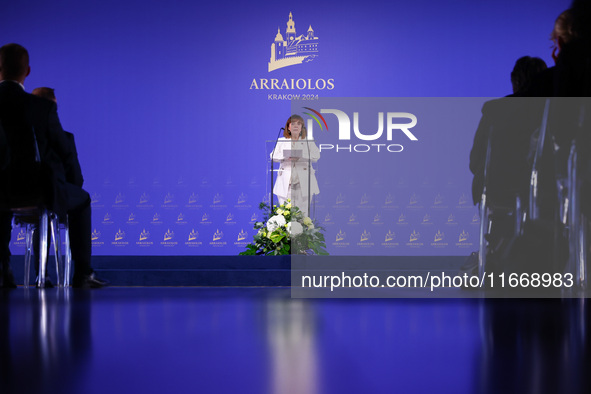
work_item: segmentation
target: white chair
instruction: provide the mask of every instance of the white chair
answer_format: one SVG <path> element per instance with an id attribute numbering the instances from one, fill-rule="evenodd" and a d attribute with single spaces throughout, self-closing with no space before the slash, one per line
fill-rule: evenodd
<path id="1" fill-rule="evenodd" d="M 70 285 L 71 277 L 71 254 L 69 242 L 69 231 L 67 218 L 60 226 L 59 218 L 54 214 L 42 207 L 31 206 L 33 207 L 15 208 L 11 210 L 17 223 L 25 226 L 26 230 L 25 246 L 24 273 L 24 287 L 28 288 L 30 284 L 31 260 L 33 253 L 33 241 L 35 231 L 39 231 L 39 256 L 35 256 L 39 259 L 39 273 L 36 285 L 40 288 L 44 288 L 46 280 L 45 274 L 47 269 L 48 252 L 49 239 L 48 228 L 50 224 L 51 237 L 54 245 L 57 279 L 57 283 L 59 287 L 66 287 Z M 65 234 L 65 250 L 62 257 L 62 246 L 60 232 L 60 227 L 63 227 Z"/>
<path id="2" fill-rule="evenodd" d="M 565 202 L 566 208 L 566 224 L 569 231 L 569 257 L 566 271 L 573 274 L 574 283 L 577 288 L 583 289 L 587 289 L 587 271 L 586 267 L 587 255 L 587 240 L 588 226 L 587 219 L 581 211 L 581 204 L 580 200 L 581 190 L 581 181 L 578 173 L 580 162 L 575 142 L 573 142 L 571 148 L 568 164 L 568 198 Z"/>

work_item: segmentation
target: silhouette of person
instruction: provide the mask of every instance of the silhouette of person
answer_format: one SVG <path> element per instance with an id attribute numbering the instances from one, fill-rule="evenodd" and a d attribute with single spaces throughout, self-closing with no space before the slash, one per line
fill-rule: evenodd
<path id="1" fill-rule="evenodd" d="M 66 182 L 73 184 L 79 187 L 83 186 L 84 181 L 79 161 L 74 136 L 72 133 L 65 131 L 72 155 L 71 159 L 64 168 L 65 172 Z M 41 87 L 33 89 L 32 94 L 45 99 L 53 101 L 57 106 L 57 101 L 54 89 L 47 87 Z M 39 232 L 36 230 L 33 243 L 34 249 L 34 255 L 39 256 Z M 45 287 L 52 287 L 53 285 L 46 274 L 46 282 Z M 38 276 L 39 264 L 39 260 L 35 258 L 35 269 Z M 49 253 L 50 242 L 47 245 Z"/>
<path id="2" fill-rule="evenodd" d="M 30 72 L 28 51 L 19 44 L 6 44 L 0 48 L 0 120 L 5 133 L 14 139 L 22 138 L 23 130 L 33 129 L 41 161 L 51 176 L 51 187 L 43 184 L 47 202 L 56 213 L 62 218 L 66 212 L 69 218 L 71 250 L 75 268 L 73 283 L 73 287 L 94 288 L 103 286 L 107 283 L 97 278 L 91 266 L 91 211 L 89 194 L 80 187 L 66 180 L 66 168 L 72 166 L 73 154 L 58 117 L 56 104 L 25 92 L 23 84 Z M 8 217 L 5 213 L 0 224 L 0 238 L 5 256 L 6 240 L 10 238 Z M 19 158 L 18 152 L 28 148 L 15 143 L 10 145 L 12 159 Z M 5 170 L 2 182 L 8 182 L 10 172 Z M 44 183 L 49 176 L 40 178 Z M 3 198 L 7 198 L 5 189 Z"/>
<path id="3" fill-rule="evenodd" d="M 529 89 L 534 78 L 546 69 L 546 64 L 539 58 L 526 56 L 517 60 L 511 75 L 513 94 L 503 98 L 489 101 L 484 104 L 482 110 L 482 117 L 475 135 L 470 157 L 470 170 L 474 174 L 472 190 L 474 204 L 479 204 L 486 184 L 486 204 L 491 210 L 492 225 L 487 233 L 487 270 L 510 271 L 528 268 L 511 261 L 507 257 L 517 236 L 515 232 L 515 217 L 507 213 L 515 210 L 518 197 L 522 202 L 527 201 L 532 164 L 528 159 L 532 138 L 542 119 L 544 99 L 519 97 Z M 487 161 L 487 152 L 490 148 L 489 156 Z"/>
<path id="4" fill-rule="evenodd" d="M 529 167 L 527 160 L 530 144 L 531 135 L 540 121 L 540 117 L 530 118 L 527 114 L 537 116 L 537 106 L 529 104 L 539 103 L 539 99 L 534 101 L 517 99 L 513 99 L 529 89 L 532 82 L 536 76 L 547 68 L 545 63 L 541 58 L 525 56 L 517 60 L 511 74 L 513 93 L 507 97 L 485 103 L 482 109 L 482 117 L 474 138 L 474 142 L 470 155 L 470 169 L 474 176 L 472 186 L 473 201 L 476 206 L 481 200 L 484 182 L 485 163 L 491 127 L 495 134 L 492 139 L 491 154 L 491 162 L 495 167 L 488 176 L 493 175 L 492 183 L 488 185 L 489 197 L 504 205 L 511 204 L 515 192 L 519 191 L 527 182 Z M 493 160 L 500 153 L 503 157 L 498 160 Z"/>

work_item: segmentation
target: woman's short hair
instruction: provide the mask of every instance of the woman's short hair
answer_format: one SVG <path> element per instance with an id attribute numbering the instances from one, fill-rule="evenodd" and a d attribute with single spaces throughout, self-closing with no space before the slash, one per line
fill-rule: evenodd
<path id="1" fill-rule="evenodd" d="M 558 40 L 561 39 L 563 43 L 567 43 L 577 36 L 577 35 L 574 29 L 574 17 L 573 13 L 571 9 L 567 9 L 560 14 L 557 18 L 555 22 L 554 28 L 551 34 L 550 39 L 554 42 L 554 46 L 558 44 Z"/>
<path id="2" fill-rule="evenodd" d="M 306 130 L 304 119 L 299 115 L 295 114 L 291 116 L 290 116 L 287 121 L 285 127 L 284 132 L 283 134 L 285 138 L 291 139 L 291 133 L 289 130 L 290 123 L 295 122 L 293 121 L 298 121 L 302 124 L 302 128 L 300 136 L 300 139 L 306 139 L 307 135 L 307 128 Z"/>

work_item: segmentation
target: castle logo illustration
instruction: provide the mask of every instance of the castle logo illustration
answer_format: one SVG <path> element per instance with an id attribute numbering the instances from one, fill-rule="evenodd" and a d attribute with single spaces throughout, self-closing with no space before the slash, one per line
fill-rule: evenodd
<path id="1" fill-rule="evenodd" d="M 125 236 L 125 232 L 120 229 L 119 229 L 115 235 L 115 241 L 119 241 L 124 239 Z"/>
<path id="2" fill-rule="evenodd" d="M 365 230 L 364 230 L 360 238 L 360 242 L 364 242 L 368 241 L 371 237 L 371 234 Z"/>
<path id="3" fill-rule="evenodd" d="M 469 234 L 464 230 L 460 233 L 458 242 L 466 242 L 468 240 Z"/>
<path id="4" fill-rule="evenodd" d="M 144 229 L 143 229 L 139 236 L 139 241 L 144 241 L 150 238 L 150 233 Z"/>
<path id="5" fill-rule="evenodd" d="M 439 230 L 438 230 L 434 237 L 434 242 L 439 242 L 443 241 L 444 237 L 444 233 Z"/>
<path id="6" fill-rule="evenodd" d="M 188 241 L 193 241 L 197 239 L 199 235 L 199 233 L 193 229 L 192 230 L 189 234 L 188 239 Z"/>
<path id="7" fill-rule="evenodd" d="M 91 234 L 91 240 L 94 241 L 98 240 L 102 234 L 96 229 L 95 228 Z"/>
<path id="8" fill-rule="evenodd" d="M 390 230 L 388 230 L 388 232 L 385 237 L 385 242 L 389 242 L 393 241 L 395 237 L 395 233 Z"/>
<path id="9" fill-rule="evenodd" d="M 278 27 L 277 34 L 274 41 L 271 45 L 271 56 L 267 66 L 269 72 L 285 67 L 309 62 L 313 61 L 318 55 L 319 38 L 314 36 L 314 31 L 310 25 L 306 33 L 297 36 L 295 26 L 291 11 L 285 32 L 285 40 Z"/>

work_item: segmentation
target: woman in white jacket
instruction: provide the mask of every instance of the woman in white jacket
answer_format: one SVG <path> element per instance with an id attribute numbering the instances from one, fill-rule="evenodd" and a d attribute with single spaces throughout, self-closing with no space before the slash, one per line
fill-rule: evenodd
<path id="1" fill-rule="evenodd" d="M 284 137 L 279 139 L 274 150 L 271 155 L 271 160 L 281 163 L 273 190 L 274 194 L 278 197 L 280 204 L 288 199 L 303 212 L 304 216 L 308 216 L 308 206 L 314 194 L 320 194 L 314 170 L 310 164 L 320 159 L 320 153 L 314 141 L 306 139 L 307 133 L 303 118 L 298 115 L 293 115 L 287 120 L 284 132 Z"/>

